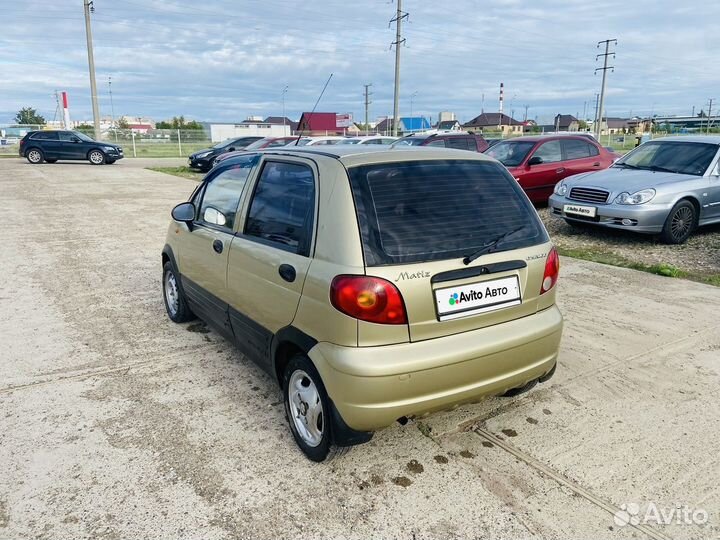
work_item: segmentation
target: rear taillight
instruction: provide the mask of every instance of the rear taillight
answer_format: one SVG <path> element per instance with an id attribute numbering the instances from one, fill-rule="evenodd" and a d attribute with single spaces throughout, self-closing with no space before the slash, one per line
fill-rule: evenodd
<path id="1" fill-rule="evenodd" d="M 560 263 L 559 256 L 556 249 L 553 247 L 550 251 L 547 258 L 540 293 L 541 295 L 551 290 L 556 283 L 559 275 Z"/>
<path id="2" fill-rule="evenodd" d="M 402 297 L 397 287 L 387 280 L 375 277 L 347 275 L 341 275 L 334 278 L 330 290 L 330 297 L 332 305 L 341 312 L 354 318 L 365 321 L 382 324 L 407 324 L 407 317 Z"/>

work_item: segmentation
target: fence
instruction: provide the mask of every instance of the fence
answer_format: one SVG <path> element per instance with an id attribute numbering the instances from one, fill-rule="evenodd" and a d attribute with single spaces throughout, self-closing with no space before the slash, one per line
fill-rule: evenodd
<path id="1" fill-rule="evenodd" d="M 102 131 L 100 140 L 114 143 L 122 146 L 126 157 L 185 157 L 194 152 L 214 145 L 206 131 L 202 130 L 154 129 L 143 130 L 119 129 L 111 128 Z M 46 129 L 56 129 L 45 126 L 9 124 L 11 125 L 0 125 L 0 155 L 17 155 L 19 140 L 30 131 Z M 75 130 L 94 138 L 94 133 L 92 129 L 81 128 Z"/>

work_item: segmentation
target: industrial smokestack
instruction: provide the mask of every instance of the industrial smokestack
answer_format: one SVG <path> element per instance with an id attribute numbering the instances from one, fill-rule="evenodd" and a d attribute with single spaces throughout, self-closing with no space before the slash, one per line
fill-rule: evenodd
<path id="1" fill-rule="evenodd" d="M 63 115 L 63 120 L 65 130 L 70 130 L 71 126 L 69 113 L 68 100 L 67 92 L 64 91 L 60 93 L 62 97 Z"/>

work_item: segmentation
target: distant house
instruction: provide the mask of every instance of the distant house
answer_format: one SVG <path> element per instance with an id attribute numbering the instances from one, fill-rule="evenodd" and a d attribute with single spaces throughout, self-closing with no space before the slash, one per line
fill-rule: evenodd
<path id="1" fill-rule="evenodd" d="M 461 131 L 462 127 L 457 119 L 452 120 L 448 120 L 440 121 L 437 125 L 437 130 L 457 131 Z"/>
<path id="2" fill-rule="evenodd" d="M 388 135 L 392 135 L 393 127 L 393 118 L 386 118 L 377 123 L 373 131 L 376 133 L 381 134 Z"/>
<path id="3" fill-rule="evenodd" d="M 629 119 L 608 117 L 603 120 L 602 126 L 602 134 L 623 134 L 628 132 L 630 127 Z"/>
<path id="4" fill-rule="evenodd" d="M 462 126 L 465 130 L 472 131 L 494 130 L 501 131 L 504 135 L 513 134 L 522 134 L 524 125 L 522 123 L 502 113 L 483 113 Z"/>
<path id="5" fill-rule="evenodd" d="M 275 125 L 283 125 L 290 126 L 291 131 L 296 131 L 299 122 L 295 122 L 286 117 L 270 116 L 264 119 L 264 123 Z"/>
<path id="6" fill-rule="evenodd" d="M 315 136 L 328 135 L 340 135 L 347 134 L 349 129 L 352 125 L 352 118 L 350 114 L 343 114 L 323 112 L 303 112 L 298 123 L 297 130 L 301 132 L 305 135 Z"/>
<path id="7" fill-rule="evenodd" d="M 429 121 L 424 117 L 400 117 L 400 123 L 398 128 L 402 133 L 406 134 L 414 132 L 427 130 L 431 128 Z"/>
<path id="8" fill-rule="evenodd" d="M 575 132 L 579 130 L 579 123 L 578 119 L 571 115 L 563 114 L 559 114 L 555 116 L 554 122 L 554 126 L 556 131 Z"/>

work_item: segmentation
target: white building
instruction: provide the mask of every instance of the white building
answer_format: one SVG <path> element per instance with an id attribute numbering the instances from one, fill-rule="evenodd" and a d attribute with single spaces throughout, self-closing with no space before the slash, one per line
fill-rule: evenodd
<path id="1" fill-rule="evenodd" d="M 266 123 L 262 121 L 248 120 L 238 124 L 224 123 L 210 123 L 210 133 L 212 142 L 219 142 L 229 138 L 247 136 L 276 137 L 291 136 L 291 127 L 288 125 Z"/>

